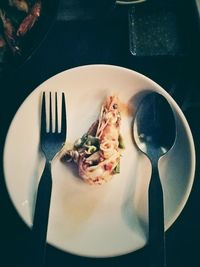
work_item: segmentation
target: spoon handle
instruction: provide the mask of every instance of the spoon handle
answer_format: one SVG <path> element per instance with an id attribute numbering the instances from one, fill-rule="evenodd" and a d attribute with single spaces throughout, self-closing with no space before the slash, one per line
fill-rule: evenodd
<path id="1" fill-rule="evenodd" d="M 148 198 L 149 208 L 149 238 L 148 242 L 149 252 L 149 257 L 150 267 L 165 267 L 166 265 L 165 250 L 165 243 L 164 220 L 164 214 L 163 197 L 163 193 L 162 186 L 159 175 L 158 166 L 157 164 L 153 164 L 152 169 L 151 179 L 150 181 L 148 194 L 149 200 Z"/>

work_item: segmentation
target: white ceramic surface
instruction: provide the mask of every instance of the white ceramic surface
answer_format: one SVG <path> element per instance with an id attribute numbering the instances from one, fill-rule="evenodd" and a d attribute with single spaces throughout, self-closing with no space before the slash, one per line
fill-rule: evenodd
<path id="1" fill-rule="evenodd" d="M 53 171 L 53 186 L 48 233 L 48 242 L 59 249 L 79 255 L 94 257 L 108 257 L 125 254 L 136 250 L 144 246 L 147 242 L 148 234 L 147 190 L 151 172 L 151 167 L 147 158 L 138 151 L 133 141 L 131 133 L 132 121 L 138 94 L 150 90 L 158 91 L 166 97 L 173 107 L 177 124 L 177 139 L 174 147 L 160 162 L 160 173 L 164 190 L 165 214 L 165 229 L 169 228 L 181 212 L 189 196 L 193 182 L 195 169 L 195 153 L 192 135 L 185 117 L 175 102 L 158 84 L 138 73 L 121 67 L 105 65 L 90 65 L 76 68 L 62 72 L 46 81 L 33 91 L 18 110 L 12 122 L 7 135 L 4 152 L 4 171 L 7 188 L 16 209 L 26 223 L 31 227 L 37 184 L 44 165 L 44 160 L 39 151 L 40 105 L 42 91 L 50 90 L 65 91 L 66 95 L 68 128 L 67 143 L 71 144 L 79 137 L 87 131 L 92 122 L 96 120 L 99 113 L 101 104 L 106 96 L 114 93 L 118 95 L 124 107 L 122 114 L 122 134 L 125 140 L 126 148 L 122 153 L 120 174 L 113 177 L 111 181 L 101 186 L 91 186 L 84 183 L 79 179 L 71 165 L 65 166 L 58 160 L 54 162 Z M 125 108 L 129 105 L 128 112 Z"/>
<path id="2" fill-rule="evenodd" d="M 124 0 L 117 0 L 116 3 L 119 4 L 136 4 L 141 3 L 147 1 L 145 0 L 126 0 L 128 1 Z"/>

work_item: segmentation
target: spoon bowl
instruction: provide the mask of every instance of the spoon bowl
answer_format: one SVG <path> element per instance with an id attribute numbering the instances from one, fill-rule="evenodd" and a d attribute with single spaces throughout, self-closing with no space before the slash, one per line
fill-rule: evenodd
<path id="1" fill-rule="evenodd" d="M 157 93 L 153 92 L 146 95 L 142 100 L 138 108 L 134 122 L 134 138 L 136 143 L 138 147 L 142 152 L 148 156 L 151 161 L 158 161 L 160 157 L 167 153 L 173 146 L 175 142 L 176 134 L 176 125 L 173 112 L 171 107 L 165 97 Z"/>

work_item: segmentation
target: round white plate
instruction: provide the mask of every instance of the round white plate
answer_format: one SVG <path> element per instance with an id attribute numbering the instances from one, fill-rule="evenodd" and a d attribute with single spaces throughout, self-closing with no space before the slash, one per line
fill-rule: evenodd
<path id="1" fill-rule="evenodd" d="M 80 255 L 92 257 L 108 257 L 125 254 L 137 250 L 146 244 L 148 236 L 148 226 L 147 193 L 151 171 L 151 167 L 147 158 L 137 150 L 132 138 L 132 122 L 139 93 L 143 93 L 147 90 L 157 91 L 164 95 L 172 105 L 175 114 L 177 125 L 177 138 L 173 149 L 159 162 L 160 174 L 164 190 L 165 216 L 165 228 L 168 229 L 180 214 L 188 198 L 193 183 L 195 168 L 195 153 L 192 135 L 187 122 L 179 107 L 166 91 L 153 81 L 138 73 L 121 67 L 105 65 L 90 65 L 67 70 L 47 80 L 31 93 L 18 110 L 12 122 L 7 135 L 4 152 L 4 172 L 8 191 L 16 209 L 26 223 L 31 227 L 38 181 L 44 165 L 44 160 L 39 151 L 40 106 L 41 100 L 41 91 L 53 90 L 66 92 L 68 130 L 67 137 L 67 143 L 71 144 L 78 138 L 84 134 L 99 115 L 101 104 L 107 95 L 117 94 L 123 104 L 121 131 L 125 141 L 126 147 L 122 154 L 120 174 L 114 176 L 111 181 L 101 186 L 96 185 L 92 186 L 84 183 L 81 179 L 78 179 L 70 164 L 66 166 L 58 160 L 53 164 L 53 187 L 47 240 L 50 244 L 64 251 Z"/>

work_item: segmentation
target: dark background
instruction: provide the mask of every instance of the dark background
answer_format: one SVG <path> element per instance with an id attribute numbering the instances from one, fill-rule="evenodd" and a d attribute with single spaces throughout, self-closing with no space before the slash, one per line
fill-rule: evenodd
<path id="1" fill-rule="evenodd" d="M 63 70 L 73 67 L 90 64 L 110 64 L 122 66 L 141 72 L 154 80 L 167 90 L 175 99 L 183 111 L 190 125 L 195 142 L 197 161 L 197 167 L 195 180 L 190 197 L 182 213 L 166 234 L 167 267 L 195 267 L 200 265 L 199 253 L 200 235 L 200 223 L 199 214 L 200 192 L 199 173 L 200 129 L 198 119 L 200 112 L 200 81 L 199 60 L 200 36 L 198 15 L 196 11 L 195 1 L 181 1 L 177 1 L 178 5 L 174 5 L 175 1 L 158 1 L 163 4 L 154 3 L 156 11 L 158 7 L 177 18 L 170 24 L 168 33 L 175 27 L 178 38 L 170 40 L 175 44 L 173 50 L 168 50 L 166 46 L 162 47 L 162 55 L 154 55 L 156 50 L 142 50 L 138 41 L 136 55 L 131 55 L 129 47 L 129 37 L 128 16 L 129 8 L 125 7 L 105 8 L 105 6 L 97 7 L 86 1 L 88 5 L 84 6 L 83 1 L 69 1 L 62 1 L 57 18 L 51 28 L 46 38 L 30 60 L 16 70 L 3 75 L 0 79 L 0 119 L 1 125 L 0 130 L 1 166 L 0 189 L 0 266 L 4 267 L 17 266 L 24 267 L 29 265 L 29 252 L 31 248 L 30 239 L 30 229 L 26 226 L 18 215 L 9 198 L 5 185 L 2 167 L 2 157 L 4 142 L 9 125 L 13 117 L 23 100 L 42 82 Z M 148 266 L 148 252 L 146 247 L 136 252 L 124 256 L 105 259 L 89 259 L 68 254 L 47 245 L 46 266 L 50 267 L 55 266 L 98 266 Z M 136 7 L 136 17 L 144 17 L 143 10 Z M 140 31 L 143 26 L 135 24 Z M 155 14 L 150 13 L 150 17 L 155 18 Z M 153 29 L 146 30 L 146 35 Z M 165 42 L 165 36 L 160 38 Z M 164 14 L 157 12 L 158 16 Z M 139 36 L 141 42 L 143 37 Z M 145 12 L 149 12 L 148 7 Z M 151 52 L 151 56 L 147 53 Z"/>

